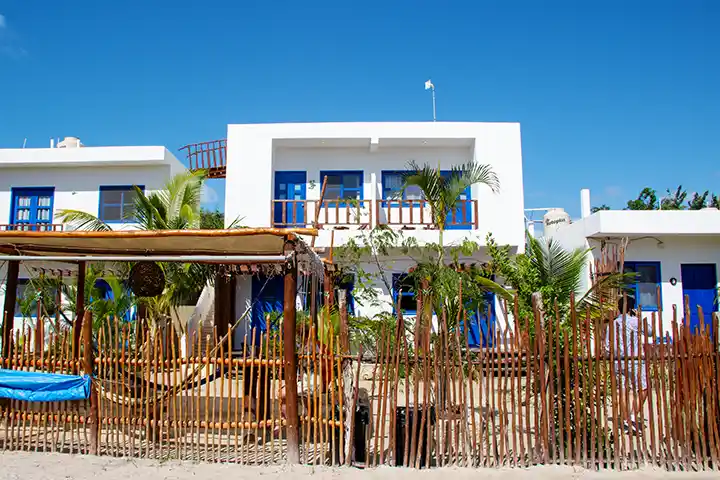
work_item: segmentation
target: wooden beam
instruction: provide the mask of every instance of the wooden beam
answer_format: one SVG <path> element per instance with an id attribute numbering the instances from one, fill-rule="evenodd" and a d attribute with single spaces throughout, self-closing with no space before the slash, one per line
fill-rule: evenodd
<path id="1" fill-rule="evenodd" d="M 2 357 L 7 359 L 10 353 L 13 337 L 15 309 L 17 298 L 17 291 L 20 261 L 8 261 L 8 267 L 5 294 L 3 313 L 2 340 Z"/>
<path id="2" fill-rule="evenodd" d="M 287 462 L 291 464 L 300 464 L 299 441 L 299 427 L 297 381 L 296 331 L 296 302 L 297 280 L 297 262 L 294 256 L 287 262 L 284 280 L 284 298 L 283 331 L 284 357 L 285 362 L 284 375 L 286 395 L 287 430 L 287 443 L 288 447 Z M 286 239 L 285 248 L 286 253 L 294 251 L 294 242 Z"/>

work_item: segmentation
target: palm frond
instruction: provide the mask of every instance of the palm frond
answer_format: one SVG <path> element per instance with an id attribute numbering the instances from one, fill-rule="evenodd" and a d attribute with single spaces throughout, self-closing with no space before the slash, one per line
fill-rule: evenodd
<path id="1" fill-rule="evenodd" d="M 565 250 L 561 245 L 552 239 L 546 240 L 538 240 L 528 236 L 528 248 L 531 262 L 536 268 L 542 284 L 552 288 L 560 295 L 568 297 L 572 293 L 576 293 L 580 286 L 582 275 L 589 250 L 577 249 L 570 251 Z"/>
<path id="2" fill-rule="evenodd" d="M 60 220 L 70 226 L 75 230 L 104 231 L 111 231 L 112 229 L 108 224 L 101 220 L 96 216 L 86 212 L 78 210 L 66 209 L 62 209 L 58 211 L 57 215 Z"/>
<path id="3" fill-rule="evenodd" d="M 588 290 L 576 302 L 576 314 L 580 315 L 584 315 L 586 311 L 589 311 L 592 318 L 603 318 L 609 315 L 613 315 L 617 307 L 617 293 L 623 290 L 635 281 L 636 274 L 631 272 L 629 273 L 616 272 L 604 275 L 598 278 Z"/>
<path id="4" fill-rule="evenodd" d="M 155 192 L 148 196 L 141 190 L 135 186 L 136 191 L 135 206 L 132 213 L 135 222 L 137 222 L 143 230 L 161 230 L 169 228 L 166 220 L 166 216 L 162 202 L 162 194 Z"/>

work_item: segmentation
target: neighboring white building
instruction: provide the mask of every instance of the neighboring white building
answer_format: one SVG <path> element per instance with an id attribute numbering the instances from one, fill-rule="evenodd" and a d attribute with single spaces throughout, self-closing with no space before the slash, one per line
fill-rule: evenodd
<path id="1" fill-rule="evenodd" d="M 388 201 L 402 186 L 401 172 L 406 171 L 410 161 L 447 170 L 464 163 L 475 162 L 490 165 L 499 178 L 500 190 L 494 194 L 486 185 L 474 185 L 466 191 L 456 211 L 452 212 L 445 236 L 446 245 L 457 244 L 467 237 L 485 245 L 486 235 L 491 231 L 498 243 L 511 245 L 516 252 L 524 250 L 523 180 L 520 124 L 514 123 L 424 122 L 418 123 L 400 122 L 396 123 L 309 123 L 229 125 L 226 151 L 224 142 L 214 142 L 221 147 L 216 154 L 193 153 L 189 156 L 191 167 L 213 169 L 215 176 L 226 176 L 225 218 L 227 223 L 241 217 L 243 224 L 255 226 L 296 227 L 312 226 L 317 215 L 320 233 L 315 243 L 321 254 L 327 256 L 331 246 L 343 245 L 349 239 L 382 224 L 402 230 L 405 236 L 414 236 L 420 244 L 438 241 L 438 231 L 432 225 L 429 209 L 417 191 L 408 191 L 402 201 Z M 250 277 L 238 278 L 237 314 L 241 315 L 257 296 L 259 285 Z M 393 265 L 393 278 L 387 280 L 395 285 L 413 264 L 406 257 Z M 265 301 L 276 304 L 282 288 L 265 288 Z M 392 305 L 394 293 L 379 284 L 378 289 L 388 308 Z M 373 315 L 378 309 L 357 308 L 356 313 Z M 328 177 L 323 204 L 319 203 L 323 180 Z M 482 249 L 471 261 L 483 261 L 487 258 Z"/>
<path id="2" fill-rule="evenodd" d="M 624 253 L 624 269 L 638 273 L 638 280 L 635 285 L 635 299 L 644 312 L 657 312 L 660 306 L 665 330 L 669 332 L 673 314 L 673 307 L 677 308 L 679 321 L 683 318 L 684 298 L 688 296 L 691 313 L 690 324 L 691 328 L 699 324 L 697 305 L 702 307 L 707 322 L 713 312 L 718 311 L 717 295 L 718 289 L 718 266 L 720 262 L 720 210 L 711 208 L 695 211 L 601 211 L 590 215 L 589 191 L 584 190 L 581 198 L 583 218 L 574 222 L 556 224 L 555 228 L 546 228 L 545 235 L 556 240 L 566 249 L 583 248 L 592 248 L 592 260 L 599 259 L 603 245 L 621 245 L 627 240 L 627 246 Z M 583 280 L 585 288 L 590 284 L 590 268 Z M 661 291 L 658 299 L 657 291 L 659 286 Z"/>
<path id="3" fill-rule="evenodd" d="M 124 210 L 133 204 L 133 184 L 148 192 L 160 190 L 171 177 L 186 168 L 166 148 L 159 146 L 84 147 L 77 138 L 68 137 L 55 147 L 48 148 L 0 149 L 0 230 L 17 229 L 39 231 L 51 230 L 60 231 L 68 229 L 58 218 L 57 210 L 66 209 L 82 210 L 97 216 L 116 229 L 133 229 L 133 224 L 123 220 Z M 20 272 L 21 285 L 31 274 L 27 268 L 38 267 L 37 263 L 23 263 Z M 6 274 L 4 266 L 0 264 L 0 306 L 4 301 L 4 285 Z M 53 266 L 68 269 L 67 264 Z"/>

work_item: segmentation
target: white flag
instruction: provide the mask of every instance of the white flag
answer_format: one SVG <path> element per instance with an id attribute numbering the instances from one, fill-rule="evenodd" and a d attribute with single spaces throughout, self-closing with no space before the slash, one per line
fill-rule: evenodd
<path id="1" fill-rule="evenodd" d="M 434 86 L 430 79 L 429 80 L 425 82 L 425 88 L 426 90 L 430 89 L 434 89 Z"/>

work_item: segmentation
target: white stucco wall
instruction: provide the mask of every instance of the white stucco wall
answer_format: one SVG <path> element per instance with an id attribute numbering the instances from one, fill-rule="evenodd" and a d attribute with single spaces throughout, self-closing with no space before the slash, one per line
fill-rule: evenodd
<path id="1" fill-rule="evenodd" d="M 11 215 L 12 188 L 25 187 L 54 187 L 53 223 L 62 223 L 57 216 L 58 209 L 76 209 L 99 215 L 99 186 L 128 185 L 144 185 L 146 192 L 160 190 L 171 176 L 170 167 L 164 164 L 146 167 L 139 166 L 131 167 L 111 167 L 107 166 L 91 168 L 74 167 L 62 168 L 0 168 L 0 224 L 9 224 Z M 113 228 L 121 228 L 124 224 L 112 224 Z"/>
<path id="2" fill-rule="evenodd" d="M 314 189 L 307 188 L 307 199 L 318 199 L 320 194 L 320 170 L 362 170 L 364 174 L 364 200 L 381 199 L 382 170 L 403 170 L 410 160 L 444 168 L 470 161 L 491 165 L 500 180 L 500 192 L 494 195 L 486 186 L 473 186 L 473 198 L 479 201 L 480 229 L 472 231 L 472 236 L 481 241 L 491 231 L 499 242 L 521 248 L 524 244 L 523 189 L 520 125 L 512 123 L 361 123 L 229 125 L 228 136 L 226 195 L 225 207 L 226 219 L 243 218 L 246 225 L 270 226 L 275 170 L 307 170 L 307 180 L 316 184 Z M 437 241 L 437 232 L 418 230 L 411 233 L 421 241 Z M 470 230 L 448 232 L 447 241 L 452 242 L 468 236 Z M 315 246 L 330 246 L 330 232 L 323 230 Z M 334 244 L 341 244 L 352 231 L 337 231 Z"/>
<path id="3" fill-rule="evenodd" d="M 664 325 L 668 333 L 673 316 L 673 306 L 677 306 L 679 320 L 683 315 L 683 285 L 681 271 L 681 264 L 714 264 L 720 278 L 720 211 L 711 209 L 696 211 L 609 211 L 599 212 L 553 232 L 545 232 L 567 249 L 582 248 L 593 248 L 589 262 L 600 257 L 602 242 L 619 245 L 625 237 L 629 241 L 624 258 L 626 262 L 641 261 L 660 263 L 661 297 Z M 590 286 L 589 268 L 583 278 L 583 291 Z M 676 286 L 669 283 L 673 277 L 677 280 Z"/>
<path id="4" fill-rule="evenodd" d="M 10 224 L 12 201 L 12 188 L 27 187 L 54 187 L 54 194 L 52 223 L 62 223 L 58 217 L 58 210 L 65 209 L 82 210 L 97 216 L 99 212 L 99 187 L 118 185 L 143 185 L 146 192 L 161 190 L 173 175 L 184 170 L 183 166 L 165 147 L 94 147 L 63 149 L 0 149 L 0 224 Z M 0 264 L 0 310 L 4 304 L 6 273 L 5 265 Z M 121 223 L 112 223 L 112 229 L 131 229 L 135 226 Z M 21 265 L 20 278 L 28 278 L 32 275 Z M 53 264 L 47 268 L 68 268 L 67 265 Z"/>
<path id="5" fill-rule="evenodd" d="M 637 261 L 660 262 L 661 298 L 663 310 L 663 321 L 667 331 L 670 332 L 670 323 L 673 318 L 673 306 L 677 306 L 678 320 L 683 317 L 684 302 L 681 269 L 681 264 L 714 264 L 720 278 L 720 237 L 714 237 L 694 236 L 690 237 L 680 236 L 660 236 L 655 238 L 631 239 L 625 252 L 625 262 Z M 599 240 L 592 239 L 589 244 L 595 248 L 594 252 L 600 252 Z M 677 280 L 676 286 L 669 283 L 673 277 Z"/>

